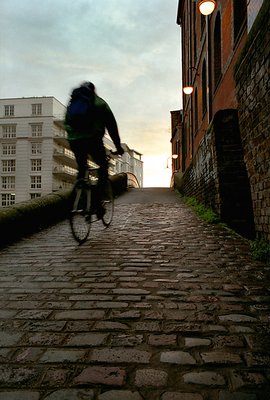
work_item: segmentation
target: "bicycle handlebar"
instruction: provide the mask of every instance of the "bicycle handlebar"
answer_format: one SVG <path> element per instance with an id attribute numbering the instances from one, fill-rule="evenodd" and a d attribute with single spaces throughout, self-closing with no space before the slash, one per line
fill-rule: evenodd
<path id="1" fill-rule="evenodd" d="M 120 157 L 120 155 L 116 149 L 116 151 L 110 150 L 106 152 L 107 156 L 107 157 L 112 158 L 116 158 L 117 156 Z"/>

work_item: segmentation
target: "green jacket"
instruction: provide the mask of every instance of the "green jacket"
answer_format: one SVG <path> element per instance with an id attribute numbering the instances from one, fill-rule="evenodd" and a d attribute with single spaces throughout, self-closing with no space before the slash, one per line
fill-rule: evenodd
<path id="1" fill-rule="evenodd" d="M 103 137 L 105 133 L 106 128 L 117 149 L 120 147 L 120 139 L 117 124 L 114 116 L 109 106 L 103 99 L 96 95 L 95 96 L 94 102 L 95 108 L 92 129 L 90 129 L 88 134 L 84 134 L 76 132 L 69 126 L 68 121 L 68 117 L 66 114 L 65 121 L 65 129 L 68 135 L 68 140 L 70 141 L 88 138 L 99 137 Z"/>

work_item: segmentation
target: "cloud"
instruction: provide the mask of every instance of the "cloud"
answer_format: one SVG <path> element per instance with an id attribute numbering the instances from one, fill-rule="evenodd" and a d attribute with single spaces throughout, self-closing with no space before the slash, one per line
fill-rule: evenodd
<path id="1" fill-rule="evenodd" d="M 98 94 L 108 102 L 116 116 L 121 132 L 122 140 L 145 156 L 163 153 L 165 158 L 170 151 L 170 111 L 180 108 L 181 101 L 179 92 L 180 72 L 180 49 L 179 28 L 176 23 L 177 0 L 166 1 L 162 0 L 44 0 L 40 3 L 35 0 L 2 0 L 0 4 L 1 22 L 1 31 L 0 48 L 1 53 L 0 76 L 0 97 L 54 96 L 66 105 L 71 88 L 86 79 L 92 80 L 96 85 Z"/>

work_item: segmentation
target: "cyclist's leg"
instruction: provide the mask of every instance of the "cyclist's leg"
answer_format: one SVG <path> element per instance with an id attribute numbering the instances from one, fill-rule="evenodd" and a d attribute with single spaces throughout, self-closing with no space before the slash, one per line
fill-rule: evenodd
<path id="1" fill-rule="evenodd" d="M 79 139 L 77 140 L 73 140 L 68 143 L 70 143 L 70 147 L 73 152 L 75 156 L 78 167 L 78 179 L 83 178 L 85 177 L 85 173 L 88 169 L 87 158 L 88 153 L 87 148 L 87 141 L 83 139 Z"/>
<path id="2" fill-rule="evenodd" d="M 98 177 L 98 182 L 97 187 L 98 195 L 101 200 L 104 195 L 104 192 L 106 188 L 106 185 L 108 177 L 108 165 L 106 153 L 102 138 L 99 138 L 92 141 L 91 140 L 91 144 L 89 148 L 89 153 L 92 157 L 94 162 L 99 166 Z"/>

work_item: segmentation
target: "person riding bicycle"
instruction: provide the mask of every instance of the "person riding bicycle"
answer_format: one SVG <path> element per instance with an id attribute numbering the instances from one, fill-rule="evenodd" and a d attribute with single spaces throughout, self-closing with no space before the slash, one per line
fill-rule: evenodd
<path id="1" fill-rule="evenodd" d="M 121 143 L 117 123 L 113 113 L 106 101 L 96 94 L 95 87 L 92 82 L 84 82 L 80 87 L 72 90 L 70 102 L 67 108 L 65 119 L 65 128 L 67 132 L 69 144 L 71 149 L 74 153 L 78 167 L 78 179 L 85 177 L 85 173 L 88 168 L 87 160 L 89 154 L 92 159 L 99 167 L 98 185 L 97 186 L 99 199 L 102 199 L 108 177 L 108 163 L 105 148 L 103 142 L 103 138 L 106 129 L 107 130 L 116 148 L 117 153 L 121 156 L 124 152 Z M 73 120 L 72 110 L 70 105 L 74 102 L 77 113 L 81 99 L 84 101 L 86 100 L 87 114 L 86 122 L 84 121 L 85 115 L 79 114 L 79 120 L 76 125 Z M 103 211 L 100 201 L 98 205 L 97 216 L 102 217 Z M 75 103 L 79 97 L 79 102 Z M 84 103 L 81 107 L 85 107 Z"/>

